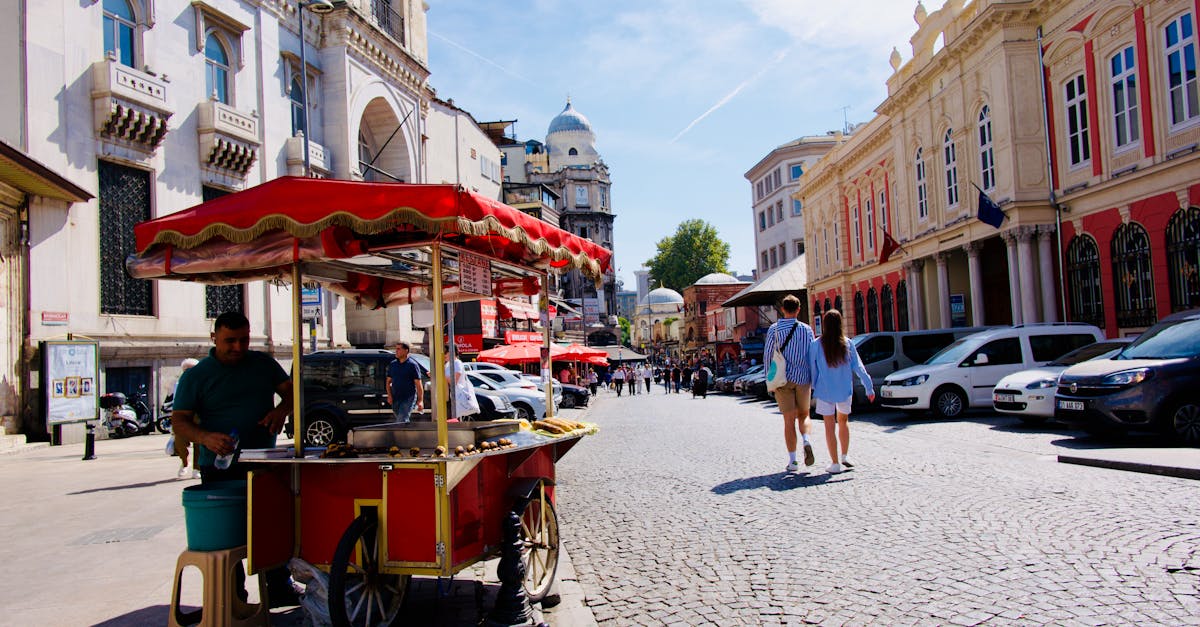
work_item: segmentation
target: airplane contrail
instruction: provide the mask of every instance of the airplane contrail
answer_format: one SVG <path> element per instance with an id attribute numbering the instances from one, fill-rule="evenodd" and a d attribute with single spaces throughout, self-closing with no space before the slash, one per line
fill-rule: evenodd
<path id="1" fill-rule="evenodd" d="M 543 86 L 526 77 L 499 64 L 470 49 L 431 30 L 429 34 L 466 53 L 496 68 L 509 75 L 521 80 L 534 86 L 541 87 Z"/>
<path id="2" fill-rule="evenodd" d="M 757 72 L 752 76 L 745 80 L 723 97 L 719 101 L 698 117 L 692 121 L 682 130 L 677 135 L 671 139 L 669 143 L 674 143 L 696 125 L 717 110 L 732 100 L 738 93 L 761 77 L 765 72 L 783 60 L 789 53 L 791 49 L 783 49 L 777 53 L 773 59 L 766 64 Z"/>

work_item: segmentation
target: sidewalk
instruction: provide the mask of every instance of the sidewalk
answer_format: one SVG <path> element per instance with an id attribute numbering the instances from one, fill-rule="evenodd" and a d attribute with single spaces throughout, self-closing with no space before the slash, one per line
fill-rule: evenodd
<path id="1" fill-rule="evenodd" d="M 1196 480 L 1200 480 L 1200 449 L 1190 448 L 1097 448 L 1084 449 L 1068 454 L 1058 454 L 1058 462 L 1128 471 L 1162 475 Z"/>
<path id="2" fill-rule="evenodd" d="M 0 533 L 5 538 L 4 567 L 0 571 L 0 606 L 5 608 L 4 624 L 23 625 L 90 625 L 129 626 L 166 623 L 176 559 L 187 543 L 180 490 L 198 481 L 175 479 L 179 460 L 164 454 L 168 436 L 155 434 L 125 439 L 96 441 L 96 459 L 82 462 L 83 444 L 50 447 L 31 447 L 18 454 L 0 456 Z M 492 607 L 499 584 L 495 575 L 496 559 L 467 568 L 450 581 L 433 578 L 413 578 L 399 624 L 464 626 L 478 624 Z M 590 626 L 596 624 L 569 560 L 570 538 L 563 538 L 556 587 L 562 602 L 539 617 L 552 626 Z M 189 607 L 200 606 L 200 574 L 190 572 L 183 581 L 182 602 Z M 304 617 L 300 608 L 274 611 L 271 622 L 278 625 L 300 625 Z"/>

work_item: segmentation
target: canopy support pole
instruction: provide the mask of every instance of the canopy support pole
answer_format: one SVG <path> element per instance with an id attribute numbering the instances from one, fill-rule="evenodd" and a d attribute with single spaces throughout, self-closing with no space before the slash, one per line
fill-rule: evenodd
<path id="1" fill-rule="evenodd" d="M 448 388 L 453 385 L 453 381 L 448 381 L 444 374 L 444 349 L 445 341 L 443 326 L 445 322 L 442 275 L 442 248 L 440 243 L 434 242 L 431 246 L 432 268 L 431 274 L 432 282 L 431 289 L 433 301 L 433 327 L 431 352 L 430 375 L 433 386 L 433 417 L 437 425 L 437 437 L 438 445 L 448 452 L 448 417 L 446 413 Z"/>
<path id="2" fill-rule="evenodd" d="M 304 457 L 303 442 L 303 387 L 300 370 L 303 345 L 302 300 L 301 267 L 297 261 L 292 264 L 292 328 L 293 332 L 292 343 L 292 389 L 294 457 L 299 459 Z"/>
<path id="3" fill-rule="evenodd" d="M 555 417 L 555 410 L 553 400 L 553 382 L 552 361 L 550 346 L 551 342 L 551 329 L 549 313 L 548 273 L 543 273 L 539 275 L 541 287 L 538 306 L 539 320 L 543 326 L 543 344 L 541 364 L 541 375 L 545 389 L 546 417 Z"/>

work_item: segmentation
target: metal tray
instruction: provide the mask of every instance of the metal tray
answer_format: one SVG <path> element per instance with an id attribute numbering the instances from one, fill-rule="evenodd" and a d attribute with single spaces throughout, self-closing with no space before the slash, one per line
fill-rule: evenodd
<path id="1" fill-rule="evenodd" d="M 432 449 L 437 446 L 437 427 L 436 423 L 419 422 L 415 423 L 395 423 L 369 426 L 352 429 L 349 433 L 347 440 L 349 444 L 359 449 L 398 447 L 402 449 L 417 447 L 424 449 Z M 451 451 L 458 446 L 477 445 L 485 440 L 515 433 L 519 430 L 519 423 L 511 421 L 503 422 L 470 422 L 448 423 L 448 445 Z"/>

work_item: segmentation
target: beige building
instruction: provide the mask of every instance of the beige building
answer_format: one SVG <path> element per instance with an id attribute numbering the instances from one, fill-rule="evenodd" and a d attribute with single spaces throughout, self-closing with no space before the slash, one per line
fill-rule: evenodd
<path id="1" fill-rule="evenodd" d="M 1167 2 L 1059 2 L 1032 0 L 950 0 L 931 14 L 919 3 L 914 17 L 919 26 L 911 40 L 913 56 L 907 63 L 894 50 L 887 98 L 877 109 L 877 116 L 805 174 L 798 197 L 804 202 L 813 316 L 832 307 L 842 309 L 853 332 L 1061 320 L 1063 284 L 1068 298 L 1067 319 L 1095 322 L 1112 335 L 1139 330 L 1198 293 L 1186 270 L 1200 243 L 1185 234 L 1197 211 L 1178 208 L 1196 204 L 1197 144 L 1196 77 L 1170 72 L 1172 62 L 1195 68 L 1194 0 Z M 980 189 L 1006 216 L 998 228 L 979 220 Z M 1039 26 L 1046 55 L 1046 107 L 1039 55 Z M 1172 276 L 1181 295 L 1176 303 L 1165 276 L 1151 277 L 1153 271 Z M 1061 232 L 1053 197 L 1064 203 Z M 1066 250 L 1066 280 L 1061 275 L 1060 243 Z M 890 239 L 902 246 L 883 257 Z M 1077 242 L 1081 230 L 1093 241 Z M 1173 223 L 1182 235 L 1171 237 Z"/>

